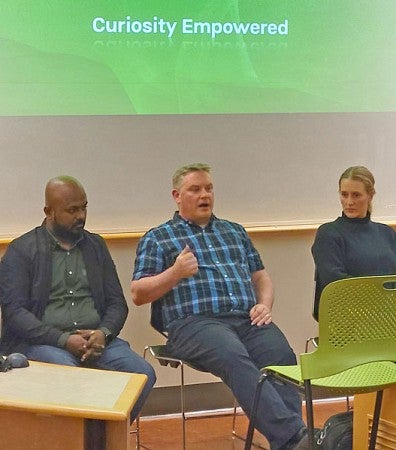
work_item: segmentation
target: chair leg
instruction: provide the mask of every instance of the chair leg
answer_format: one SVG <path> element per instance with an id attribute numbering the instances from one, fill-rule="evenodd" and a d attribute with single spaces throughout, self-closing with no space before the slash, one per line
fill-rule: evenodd
<path id="1" fill-rule="evenodd" d="M 246 442 L 246 437 L 242 436 L 238 434 L 236 429 L 237 413 L 238 402 L 237 401 L 234 397 L 233 416 L 232 429 L 232 433 L 233 437 L 241 440 L 245 442 Z M 257 442 L 253 441 L 253 437 L 252 439 L 252 444 L 251 444 L 253 447 L 265 450 L 269 449 L 261 443 L 257 441 Z M 253 436 L 254 438 L 254 434 L 253 432 Z"/>
<path id="2" fill-rule="evenodd" d="M 237 436 L 236 427 L 237 408 L 237 401 L 235 397 L 234 399 L 233 414 L 232 431 L 233 436 L 238 437 L 240 436 Z"/>
<path id="3" fill-rule="evenodd" d="M 131 434 L 135 434 L 136 436 L 136 450 L 140 450 L 140 416 L 137 416 L 134 422 L 135 422 L 135 429 L 130 432 Z"/>
<path id="4" fill-rule="evenodd" d="M 182 427 L 182 449 L 185 450 L 186 448 L 186 416 L 185 405 L 184 376 L 184 366 L 183 362 L 181 362 L 180 367 L 180 397 L 181 405 Z"/>
<path id="5" fill-rule="evenodd" d="M 246 438 L 244 450 L 250 450 L 252 445 L 254 431 L 258 407 L 261 393 L 263 384 L 265 380 L 266 380 L 268 376 L 266 372 L 265 372 L 260 375 L 256 389 L 253 404 L 252 410 L 250 416 L 249 424 L 247 433 Z"/>
<path id="6" fill-rule="evenodd" d="M 352 408 L 350 402 L 349 396 L 346 396 L 346 407 L 347 411 L 350 411 Z"/>
<path id="7" fill-rule="evenodd" d="M 378 431 L 380 415 L 381 413 L 382 400 L 383 396 L 383 392 L 382 390 L 377 392 L 374 411 L 371 432 L 370 437 L 369 450 L 375 450 L 376 440 Z"/>
<path id="8" fill-rule="evenodd" d="M 306 410 L 307 422 L 308 436 L 308 440 L 309 450 L 314 450 L 315 446 L 314 440 L 315 440 L 314 420 L 313 405 L 313 400 L 311 387 L 310 380 L 305 380 L 304 383 L 305 390 Z"/>

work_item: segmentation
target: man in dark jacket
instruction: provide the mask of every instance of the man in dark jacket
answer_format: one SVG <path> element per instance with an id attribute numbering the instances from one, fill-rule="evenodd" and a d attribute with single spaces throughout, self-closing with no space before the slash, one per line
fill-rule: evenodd
<path id="1" fill-rule="evenodd" d="M 1 352 L 7 354 L 14 352 L 23 352 L 30 360 L 73 366 L 82 366 L 126 372 L 142 373 L 148 375 L 148 381 L 132 412 L 131 419 L 136 417 L 155 381 L 155 372 L 144 359 L 132 350 L 127 342 L 117 337 L 126 321 L 128 309 L 114 264 L 103 239 L 98 235 L 84 230 L 87 210 L 87 198 L 83 187 L 76 179 L 66 176 L 61 176 L 48 181 L 45 192 L 45 219 L 42 225 L 16 239 L 9 245 L 0 265 L 0 284 L 2 316 Z"/>

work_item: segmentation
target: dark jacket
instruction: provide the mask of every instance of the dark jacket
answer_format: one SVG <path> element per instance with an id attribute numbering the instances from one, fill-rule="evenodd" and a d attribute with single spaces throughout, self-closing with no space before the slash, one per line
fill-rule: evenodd
<path id="1" fill-rule="evenodd" d="M 10 243 L 0 265 L 0 300 L 2 312 L 2 328 L 0 349 L 2 353 L 23 352 L 27 345 L 41 344 L 56 346 L 62 331 L 41 322 L 50 294 L 52 272 L 51 247 L 51 237 L 43 225 L 21 236 Z M 84 237 L 78 245 L 82 252 L 94 304 L 101 318 L 100 327 L 107 327 L 114 336 L 118 335 L 125 322 L 128 313 L 128 309 L 113 261 L 103 239 L 98 235 L 83 230 Z"/>

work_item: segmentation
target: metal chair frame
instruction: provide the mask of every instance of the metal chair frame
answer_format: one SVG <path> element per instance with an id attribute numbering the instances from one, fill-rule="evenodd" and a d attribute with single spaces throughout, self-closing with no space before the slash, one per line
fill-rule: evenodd
<path id="1" fill-rule="evenodd" d="M 381 409 L 383 389 L 396 384 L 396 275 L 352 278 L 340 280 L 331 283 L 323 290 L 320 302 L 319 327 L 319 339 L 317 348 L 313 352 L 300 354 L 300 365 L 288 366 L 272 366 L 264 368 L 257 387 L 245 446 L 245 450 L 250 450 L 258 405 L 263 384 L 270 376 L 297 387 L 304 395 L 306 400 L 308 434 L 310 450 L 314 450 L 314 431 L 313 398 L 322 398 L 368 392 L 377 392 L 370 438 L 369 450 L 375 449 L 379 421 Z"/>
<path id="2" fill-rule="evenodd" d="M 136 450 L 140 450 L 141 446 L 140 445 L 140 418 L 138 415 L 134 421 L 134 428 L 130 430 L 130 435 L 135 434 L 136 436 Z"/>
<path id="3" fill-rule="evenodd" d="M 189 367 L 195 370 L 202 371 L 182 360 L 171 355 L 166 344 L 160 344 L 158 345 L 147 345 L 144 349 L 143 357 L 146 359 L 147 352 L 149 352 L 153 358 L 157 359 L 162 366 L 169 366 L 173 368 L 180 368 L 180 404 L 182 423 L 182 449 L 186 450 L 186 422 L 189 417 L 185 405 L 185 366 Z M 151 317 L 150 322 L 153 328 L 158 332 L 167 340 L 167 334 L 162 319 L 161 305 L 159 301 L 151 303 Z M 232 428 L 232 434 L 234 437 L 245 441 L 245 438 L 239 435 L 236 430 L 236 423 L 238 404 L 235 398 L 234 400 Z M 253 446 L 266 450 L 261 444 L 252 442 Z"/>

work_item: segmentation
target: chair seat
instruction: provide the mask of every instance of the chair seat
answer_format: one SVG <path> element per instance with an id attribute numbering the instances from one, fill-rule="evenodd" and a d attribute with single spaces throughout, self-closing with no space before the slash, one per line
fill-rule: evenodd
<path id="1" fill-rule="evenodd" d="M 315 398 L 315 389 L 317 388 L 326 390 L 332 390 L 343 395 L 352 395 L 358 393 L 372 392 L 373 390 L 383 389 L 396 383 L 396 364 L 388 361 L 381 361 L 360 365 L 334 375 L 326 377 L 310 380 Z M 295 365 L 293 366 L 269 366 L 263 369 L 265 371 L 270 371 L 272 376 L 276 377 L 277 374 L 288 379 L 293 383 L 297 383 L 303 391 L 304 383 L 301 374 L 301 365 Z"/>
<path id="2" fill-rule="evenodd" d="M 169 365 L 173 368 L 177 368 L 179 365 L 183 364 L 183 361 L 177 358 L 172 357 L 166 345 L 150 345 L 152 346 L 148 346 L 148 348 L 153 357 L 157 359 L 160 363 L 160 365 L 165 366 Z"/>
<path id="3" fill-rule="evenodd" d="M 167 346 L 168 345 L 155 345 L 147 347 L 154 358 L 158 359 L 161 365 L 166 366 L 169 364 L 172 368 L 176 368 L 180 365 L 184 365 L 196 370 L 203 372 L 207 372 L 204 369 L 196 367 L 190 363 L 178 358 L 173 357 Z"/>

